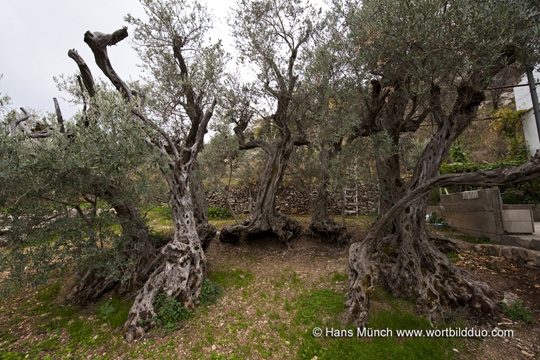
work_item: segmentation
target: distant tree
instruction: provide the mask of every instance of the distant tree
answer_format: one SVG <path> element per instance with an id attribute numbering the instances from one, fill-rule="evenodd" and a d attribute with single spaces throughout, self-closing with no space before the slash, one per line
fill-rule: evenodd
<path id="1" fill-rule="evenodd" d="M 344 15 L 346 40 L 352 45 L 346 54 L 352 63 L 359 63 L 358 72 L 349 76 L 356 78 L 361 74 L 362 81 L 357 82 L 358 101 L 365 110 L 359 115 L 354 136 L 374 136 L 387 149 L 376 156 L 380 193 L 380 216 L 363 241 L 351 245 L 349 259 L 350 278 L 347 304 L 351 318 L 358 326 L 366 323 L 370 299 L 376 279 L 395 296 L 416 300 L 419 310 L 435 318 L 451 307 L 467 305 L 472 313 L 492 314 L 497 311 L 497 303 L 490 288 L 450 262 L 436 247 L 425 225 L 425 207 L 428 192 L 436 187 L 457 184 L 490 186 L 525 180 L 540 174 L 540 159 L 536 157 L 522 167 L 466 174 L 438 175 L 440 166 L 453 143 L 475 118 L 479 106 L 485 98 L 484 92 L 496 74 L 518 59 L 521 53 L 532 46 L 538 56 L 537 42 L 530 41 L 538 38 L 537 18 L 540 9 L 537 2 L 497 0 L 491 1 L 448 1 L 398 2 L 386 0 L 368 1 L 334 2 L 335 9 Z M 435 129 L 416 164 L 408 183 L 401 177 L 400 150 L 401 133 L 416 132 L 426 120 L 432 121 Z"/>
<path id="2" fill-rule="evenodd" d="M 169 186 L 174 230 L 174 238 L 162 248 L 159 265 L 137 295 L 125 325 L 127 341 L 142 337 L 151 325 L 151 320 L 156 314 L 155 301 L 158 294 L 165 293 L 190 309 L 196 304 L 206 271 L 206 259 L 202 244 L 215 234 L 216 229 L 203 222 L 207 212 L 202 210 L 204 204 L 198 203 L 205 197 L 191 196 L 193 192 L 202 190 L 197 186 L 190 186 L 194 183 L 193 171 L 197 166 L 196 159 L 203 146 L 203 138 L 218 101 L 219 85 L 226 58 L 219 43 L 207 44 L 207 35 L 211 25 L 211 18 L 205 7 L 199 3 L 180 0 L 170 2 L 143 0 L 142 3 L 149 19 L 145 21 L 128 16 L 128 21 L 136 26 L 134 38 L 140 55 L 150 75 L 146 82 L 147 93 L 144 97 L 130 88 L 113 69 L 107 53 L 107 47 L 116 44 L 128 36 L 126 27 L 109 34 L 88 31 L 84 38 L 94 54 L 97 65 L 122 95 L 131 110 L 132 118 L 145 125 L 149 133 L 148 141 L 161 151 L 165 164 L 162 168 Z"/>
<path id="3" fill-rule="evenodd" d="M 233 31 L 241 58 L 254 66 L 258 80 L 252 87 L 238 87 L 227 99 L 228 116 L 235 125 L 234 130 L 237 136 L 242 150 L 260 148 L 267 154 L 267 160 L 259 182 L 259 188 L 252 214 L 242 225 L 224 227 L 220 235 L 220 240 L 224 242 L 237 243 L 243 238 L 247 238 L 263 233 L 271 232 L 277 235 L 279 240 L 289 245 L 290 240 L 299 234 L 301 228 L 298 222 L 276 211 L 275 198 L 294 147 L 308 144 L 303 127 L 306 115 L 306 94 L 302 84 L 306 64 L 305 49 L 311 45 L 313 36 L 318 29 L 318 14 L 311 6 L 303 5 L 300 0 L 288 1 L 256 1 L 240 0 L 231 20 Z M 267 136 L 246 138 L 246 131 L 255 120 L 261 120 Z"/>

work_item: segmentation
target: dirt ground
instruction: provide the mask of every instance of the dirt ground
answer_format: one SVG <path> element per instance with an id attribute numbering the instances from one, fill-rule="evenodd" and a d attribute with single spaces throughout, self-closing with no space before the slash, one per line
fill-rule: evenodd
<path id="1" fill-rule="evenodd" d="M 474 246 L 464 241 L 456 240 L 461 248 L 457 265 L 462 267 L 490 285 L 498 294 L 501 301 L 505 293 L 512 293 L 518 296 L 522 303 L 532 311 L 535 321 L 530 324 L 523 322 L 513 323 L 511 319 L 504 318 L 499 321 L 500 329 L 514 329 L 514 337 L 498 338 L 488 338 L 483 340 L 477 354 L 477 358 L 483 360 L 536 359 L 540 358 L 540 269 L 521 264 L 513 263 L 504 258 L 485 255 L 475 250 Z"/>
<path id="2" fill-rule="evenodd" d="M 322 243 L 302 235 L 289 251 L 283 243 L 261 239 L 235 246 L 220 243 L 216 238 L 207 251 L 210 273 L 239 270 L 242 276 L 252 276 L 255 280 L 242 287 L 229 289 L 218 303 L 171 334 L 151 333 L 142 343 L 124 344 L 119 330 L 115 330 L 114 336 L 110 341 L 85 351 L 81 358 L 94 358 L 99 355 L 114 359 L 137 358 L 174 359 L 211 358 L 280 359 L 297 358 L 297 349 L 294 343 L 280 339 L 280 332 L 286 331 L 295 312 L 287 309 L 287 299 L 298 297 L 303 288 L 334 288 L 336 292 L 345 293 L 347 284 L 346 280 L 331 282 L 332 274 L 347 274 L 348 247 L 339 247 Z M 540 359 L 540 270 L 519 264 L 513 264 L 507 260 L 482 254 L 474 250 L 474 245 L 457 239 L 460 249 L 455 261 L 457 265 L 473 273 L 476 277 L 485 281 L 502 297 L 505 292 L 515 293 L 531 309 L 535 319 L 533 323 L 515 322 L 504 318 L 499 321 L 501 329 L 514 329 L 514 336 L 502 338 L 468 339 L 465 353 L 457 351 L 456 358 L 507 360 L 514 359 Z M 24 350 L 23 340 L 28 342 L 33 339 L 44 341 L 50 335 L 39 331 L 40 318 L 47 315 L 26 316 L 19 313 L 20 305 L 30 293 L 25 292 L 0 306 L 0 327 L 12 332 L 11 336 L 20 339 L 21 348 L 17 346 L 18 341 L 10 345 L 15 349 Z M 354 239 L 360 239 L 366 230 L 366 224 L 354 221 L 351 225 Z M 94 322 L 96 309 L 89 308 L 83 311 L 90 322 Z M 51 353 L 41 352 L 53 358 L 70 358 Z M 19 322 L 14 321 L 14 317 L 21 317 Z M 445 233 L 449 237 L 456 235 Z"/>

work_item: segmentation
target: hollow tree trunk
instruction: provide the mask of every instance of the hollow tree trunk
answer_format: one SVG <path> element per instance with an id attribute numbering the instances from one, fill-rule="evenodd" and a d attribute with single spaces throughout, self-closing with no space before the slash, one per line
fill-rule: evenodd
<path id="1" fill-rule="evenodd" d="M 316 196 L 314 203 L 312 217 L 308 227 L 309 234 L 323 241 L 342 245 L 348 243 L 350 239 L 350 236 L 345 226 L 335 223 L 332 216 L 328 213 L 328 193 L 327 188 L 329 180 L 327 170 L 328 162 L 330 155 L 330 151 L 323 147 L 319 153 L 320 161 L 319 183 Z"/>
<path id="2" fill-rule="evenodd" d="M 248 239 L 262 233 L 272 232 L 278 236 L 279 240 L 285 243 L 290 247 L 290 241 L 300 233 L 301 227 L 297 221 L 286 216 L 276 211 L 275 206 L 275 199 L 291 154 L 294 148 L 293 142 L 289 140 L 271 144 L 267 150 L 268 158 L 265 165 L 265 168 L 261 176 L 260 183 L 253 211 L 250 217 L 240 225 L 228 226 L 221 231 L 220 238 L 222 242 L 237 244 L 244 239 Z"/>
<path id="3" fill-rule="evenodd" d="M 206 259 L 197 230 L 193 207 L 191 190 L 189 184 L 188 168 L 182 166 L 182 170 L 167 174 L 167 179 L 170 189 L 170 197 L 174 227 L 174 235 L 173 240 L 161 249 L 162 259 L 160 265 L 152 274 L 144 286 L 137 295 L 124 326 L 127 342 L 142 337 L 151 325 L 151 320 L 157 314 L 154 305 L 158 293 L 164 293 L 180 302 L 184 306 L 192 309 L 200 293 L 206 269 Z"/>
<path id="4" fill-rule="evenodd" d="M 93 264 L 87 269 L 70 291 L 66 299 L 71 302 L 80 303 L 95 302 L 104 295 L 107 291 L 115 290 L 121 293 L 127 293 L 135 290 L 145 282 L 152 270 L 152 264 L 156 254 L 155 248 L 151 243 L 149 239 L 148 228 L 145 221 L 141 216 L 138 206 L 132 201 L 128 200 L 120 203 L 113 203 L 113 207 L 119 220 L 122 230 L 122 239 L 116 251 L 123 257 L 122 264 L 134 264 L 128 269 L 119 270 L 125 272 L 122 276 L 128 279 L 122 281 L 117 278 L 110 278 L 106 276 L 107 270 L 100 269 Z"/>

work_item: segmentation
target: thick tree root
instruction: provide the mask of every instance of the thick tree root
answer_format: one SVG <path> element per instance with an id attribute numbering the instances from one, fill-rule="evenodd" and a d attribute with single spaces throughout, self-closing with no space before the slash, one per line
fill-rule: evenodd
<path id="1" fill-rule="evenodd" d="M 114 291 L 119 294 L 128 294 L 139 289 L 159 263 L 161 256 L 154 248 L 148 249 L 142 253 L 137 251 L 137 255 L 133 254 L 130 258 L 125 258 L 124 263 L 129 264 L 131 260 L 137 263 L 130 272 L 125 269 L 118 269 L 118 271 L 123 271 L 122 276 L 129 278 L 124 281 L 118 280 L 118 277 L 112 278 L 102 275 L 105 271 L 94 266 L 87 270 L 81 278 L 79 278 L 66 297 L 67 302 L 79 304 L 85 304 L 98 301 L 107 292 Z"/>
<path id="2" fill-rule="evenodd" d="M 170 297 L 174 298 L 184 306 L 189 309 L 193 308 L 201 290 L 206 268 L 206 258 L 201 248 L 191 248 L 186 242 L 174 241 L 161 248 L 164 260 L 161 264 L 152 274 L 136 297 L 124 327 L 125 335 L 128 342 L 141 338 L 152 325 L 153 319 L 156 315 L 155 302 L 158 293 L 165 293 Z"/>
<path id="3" fill-rule="evenodd" d="M 344 245 L 349 243 L 351 237 L 346 228 L 330 219 L 327 219 L 319 221 L 311 221 L 308 227 L 308 235 L 312 236 L 324 242 L 340 245 Z"/>
<path id="4" fill-rule="evenodd" d="M 468 272 L 453 265 L 444 254 L 439 251 L 427 238 L 403 240 L 398 247 L 396 236 L 386 236 L 375 248 L 366 242 L 354 244 L 350 247 L 349 264 L 350 278 L 346 304 L 350 321 L 357 326 L 365 326 L 368 316 L 369 304 L 374 288 L 375 278 L 396 297 L 416 300 L 417 310 L 421 313 L 428 316 L 433 321 L 440 321 L 445 313 L 453 308 L 459 308 L 467 306 L 470 312 L 483 322 L 488 322 L 496 317 L 498 310 L 494 293 L 486 283 L 474 279 Z"/>
<path id="5" fill-rule="evenodd" d="M 217 233 L 217 229 L 214 225 L 207 223 L 200 223 L 202 224 L 197 224 L 197 231 L 203 250 L 206 251 Z"/>
<path id="6" fill-rule="evenodd" d="M 248 240 L 261 234 L 271 232 L 277 235 L 280 241 L 285 243 L 290 249 L 290 241 L 298 236 L 301 232 L 301 225 L 295 220 L 287 217 L 281 214 L 278 214 L 265 221 L 248 219 L 239 225 L 231 226 L 227 226 L 223 228 L 220 234 L 220 242 L 229 243 L 237 245 L 242 241 Z"/>
<path id="7" fill-rule="evenodd" d="M 96 275 L 96 269 L 89 269 L 86 273 L 71 289 L 65 300 L 72 303 L 84 304 L 97 301 L 107 292 L 118 286 L 120 282 L 118 280 L 110 279 L 106 279 L 105 277 Z"/>

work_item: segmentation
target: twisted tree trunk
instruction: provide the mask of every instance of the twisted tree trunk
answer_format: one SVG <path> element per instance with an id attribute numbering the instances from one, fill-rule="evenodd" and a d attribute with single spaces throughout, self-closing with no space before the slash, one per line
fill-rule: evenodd
<path id="1" fill-rule="evenodd" d="M 327 170 L 328 163 L 330 156 L 330 150 L 323 147 L 319 152 L 320 162 L 319 183 L 315 200 L 314 200 L 312 216 L 311 220 L 308 226 L 308 231 L 310 235 L 326 242 L 343 245 L 349 242 L 350 236 L 345 226 L 336 223 L 328 211 L 328 188 L 329 178 Z"/>
<path id="2" fill-rule="evenodd" d="M 154 305 L 158 293 L 164 293 L 180 302 L 186 307 L 190 309 L 194 307 L 199 296 L 206 270 L 206 259 L 197 230 L 196 220 L 194 215 L 191 190 L 189 184 L 189 174 L 184 168 L 183 171 L 176 171 L 167 175 L 167 180 L 171 190 L 170 197 L 174 226 L 174 239 L 161 249 L 163 261 L 150 277 L 136 297 L 124 327 L 126 338 L 128 342 L 143 336 L 150 327 L 150 320 L 157 314 Z"/>
<path id="3" fill-rule="evenodd" d="M 198 172 L 199 166 L 197 161 L 195 161 L 193 171 L 190 177 L 194 216 L 196 221 L 197 232 L 199 236 L 204 251 L 206 251 L 217 232 L 216 227 L 208 222 L 208 211 L 205 192 L 204 185 Z"/>
<path id="4" fill-rule="evenodd" d="M 225 227 L 221 232 L 220 239 L 223 242 L 237 244 L 242 240 L 248 240 L 261 234 L 270 232 L 278 236 L 279 240 L 285 243 L 290 247 L 290 241 L 300 233 L 301 227 L 297 221 L 286 216 L 276 211 L 275 206 L 275 199 L 291 154 L 294 148 L 294 142 L 288 139 L 272 144 L 266 144 L 265 149 L 268 155 L 266 163 L 260 179 L 260 183 L 253 212 L 249 218 L 239 225 Z"/>

